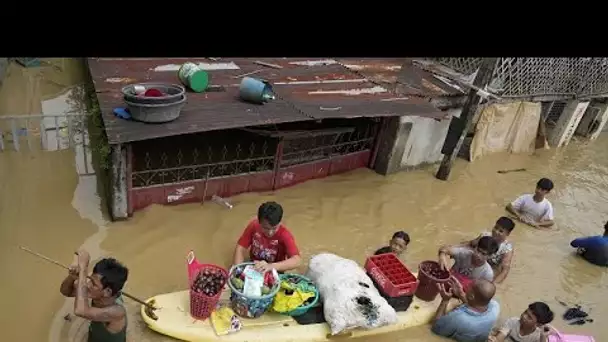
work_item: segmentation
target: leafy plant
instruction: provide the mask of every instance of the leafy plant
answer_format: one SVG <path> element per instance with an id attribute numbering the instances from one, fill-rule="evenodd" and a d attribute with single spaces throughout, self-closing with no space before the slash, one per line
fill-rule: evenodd
<path id="1" fill-rule="evenodd" d="M 106 135 L 104 129 L 104 125 L 101 112 L 97 98 L 94 86 L 92 82 L 88 82 L 85 86 L 85 90 L 86 96 L 85 101 L 89 115 L 89 120 L 88 124 L 89 128 L 90 144 L 90 149 L 97 159 L 100 168 L 104 170 L 109 170 L 111 167 L 111 158 L 110 160 L 111 149 Z"/>

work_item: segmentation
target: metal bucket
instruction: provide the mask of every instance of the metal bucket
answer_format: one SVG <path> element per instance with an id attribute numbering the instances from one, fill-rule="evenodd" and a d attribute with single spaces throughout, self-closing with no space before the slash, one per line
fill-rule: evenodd
<path id="1" fill-rule="evenodd" d="M 167 104 L 157 104 L 137 103 L 125 100 L 129 110 L 132 119 L 138 121 L 149 123 L 161 123 L 173 121 L 178 118 L 184 105 L 185 106 L 186 98 L 183 94 L 183 98 L 179 101 Z"/>
<path id="2" fill-rule="evenodd" d="M 177 84 L 155 83 L 149 82 L 151 83 L 141 83 L 131 84 L 123 87 L 121 91 L 125 100 L 133 103 L 156 104 L 167 104 L 179 102 L 185 97 L 185 88 Z M 137 94 L 136 89 L 138 87 L 142 87 L 145 89 L 157 89 L 167 95 L 156 97 L 145 97 Z"/>
<path id="3" fill-rule="evenodd" d="M 254 103 L 259 104 L 263 104 L 268 101 L 274 99 L 273 91 L 271 86 L 268 82 L 253 78 L 249 77 L 244 77 L 240 85 L 240 98 L 245 101 Z"/>

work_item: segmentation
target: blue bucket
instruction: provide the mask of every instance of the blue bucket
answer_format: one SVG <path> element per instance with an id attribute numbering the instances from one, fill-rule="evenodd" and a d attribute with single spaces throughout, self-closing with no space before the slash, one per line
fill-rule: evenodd
<path id="1" fill-rule="evenodd" d="M 240 87 L 240 98 L 245 101 L 254 103 L 259 104 L 263 104 L 269 100 L 274 99 L 274 97 L 271 85 L 267 82 L 257 79 L 249 77 L 243 77 Z"/>
<path id="2" fill-rule="evenodd" d="M 233 286 L 231 279 L 234 272 L 238 269 L 243 269 L 249 265 L 253 265 L 252 261 L 243 263 L 232 266 L 229 272 L 229 278 L 228 283 L 231 290 L 231 294 L 230 299 L 231 307 L 236 314 L 242 317 L 249 318 L 257 318 L 263 315 L 271 306 L 274 300 L 274 298 L 280 288 L 280 280 L 276 279 L 275 285 L 269 294 L 256 297 L 247 296 Z"/>

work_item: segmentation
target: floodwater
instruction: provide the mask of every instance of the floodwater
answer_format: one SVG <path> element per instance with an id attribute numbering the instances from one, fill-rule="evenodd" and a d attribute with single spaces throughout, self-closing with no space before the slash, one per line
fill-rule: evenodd
<path id="1" fill-rule="evenodd" d="M 131 270 L 127 291 L 143 298 L 186 288 L 185 255 L 192 248 L 200 260 L 229 266 L 234 245 L 241 231 L 263 201 L 276 200 L 285 207 L 285 224 L 293 231 L 305 259 L 318 252 L 329 251 L 362 263 L 367 255 L 386 243 L 393 231 L 403 229 L 411 235 L 412 241 L 404 259 L 412 269 L 422 260 L 435 258 L 439 245 L 470 239 L 490 227 L 503 212 L 504 203 L 523 193 L 532 191 L 538 178 L 546 176 L 554 180 L 557 189 L 549 196 L 555 207 L 558 230 L 540 231 L 518 224 L 511 237 L 516 249 L 513 267 L 506 281 L 499 288 L 497 298 L 501 305 L 501 318 L 518 315 L 533 301 L 546 301 L 556 313 L 555 327 L 567 332 L 594 335 L 597 341 L 608 341 L 608 329 L 602 326 L 602 316 L 608 317 L 605 294 L 608 289 L 608 272 L 603 268 L 595 267 L 576 257 L 569 245 L 571 238 L 600 233 L 608 214 L 608 136 L 604 134 L 592 144 L 575 142 L 563 150 L 542 150 L 533 155 L 494 154 L 472 163 L 457 161 L 449 182 L 435 180 L 432 168 L 383 177 L 369 170 L 361 170 L 321 180 L 312 181 L 271 194 L 246 194 L 230 199 L 235 206 L 231 211 L 212 203 L 172 206 L 151 206 L 126 222 L 110 223 L 104 220 L 95 186 L 95 176 L 79 172 L 76 166 L 81 157 L 71 149 L 48 152 L 0 152 L 0 272 L 3 276 L 0 298 L 6 309 L 0 315 L 3 326 L 3 341 L 81 342 L 86 334 L 86 324 L 77 318 L 68 323 L 63 317 L 72 310 L 73 301 L 62 297 L 57 290 L 65 271 L 20 251 L 17 246 L 24 245 L 67 264 L 76 248 L 84 244 L 94 258 L 109 254 L 123 261 Z M 74 62 L 64 89 L 43 91 L 44 78 L 36 78 L 38 92 L 5 94 L 8 84 L 25 84 L 23 73 L 11 72 L 0 90 L 1 116 L 17 112 L 30 113 L 42 101 L 58 96 L 71 86 L 83 81 L 74 70 L 82 66 Z M 129 341 L 171 341 L 148 330 L 139 317 L 138 305 L 129 302 Z M 582 326 L 569 326 L 560 318 L 565 309 L 557 301 L 582 304 L 596 321 Z M 378 337 L 373 341 L 444 341 L 429 333 L 427 326 Z M 525 172 L 498 174 L 497 170 L 527 168 Z M 67 71 L 45 71 L 57 80 Z"/>

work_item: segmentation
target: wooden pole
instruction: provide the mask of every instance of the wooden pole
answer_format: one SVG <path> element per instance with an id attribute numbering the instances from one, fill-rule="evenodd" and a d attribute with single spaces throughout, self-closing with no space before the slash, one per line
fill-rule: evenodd
<path id="1" fill-rule="evenodd" d="M 436 174 L 436 178 L 442 180 L 447 180 L 451 171 L 452 166 L 455 160 L 467 134 L 470 129 L 481 98 L 478 94 L 478 89 L 484 89 L 487 84 L 491 81 L 493 72 L 498 58 L 484 58 L 473 82 L 473 87 L 470 89 L 459 119 L 465 122 L 464 126 L 461 132 L 458 140 L 454 148 L 450 153 L 446 153 Z M 446 135 L 446 142 L 448 138 Z"/>
<path id="2" fill-rule="evenodd" d="M 67 270 L 69 269 L 69 267 L 57 261 L 31 250 L 28 248 L 21 246 L 19 248 L 31 254 L 47 261 L 54 264 Z M 148 303 L 143 300 L 138 298 L 123 291 L 121 291 L 122 295 L 123 295 L 143 305 L 152 310 L 156 310 L 157 308 L 152 305 L 153 304 Z M 88 279 L 91 276 L 87 276 Z"/>

